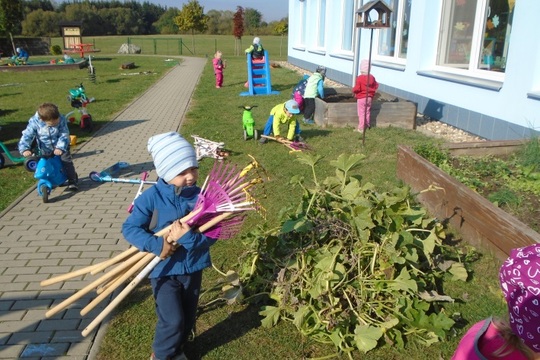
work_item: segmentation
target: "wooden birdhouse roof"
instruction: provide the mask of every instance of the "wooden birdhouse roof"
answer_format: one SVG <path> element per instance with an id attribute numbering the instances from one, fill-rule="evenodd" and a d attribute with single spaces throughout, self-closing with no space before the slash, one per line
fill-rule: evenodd
<path id="1" fill-rule="evenodd" d="M 382 0 L 374 0 L 366 3 L 357 10 L 357 12 L 367 13 L 368 12 L 372 10 L 381 10 L 387 13 L 389 13 L 393 10 L 387 6 Z"/>

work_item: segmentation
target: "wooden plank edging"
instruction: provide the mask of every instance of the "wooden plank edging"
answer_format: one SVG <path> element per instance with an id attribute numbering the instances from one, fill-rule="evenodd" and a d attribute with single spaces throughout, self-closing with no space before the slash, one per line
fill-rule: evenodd
<path id="1" fill-rule="evenodd" d="M 505 260 L 508 256 L 511 249 L 529 245 L 540 242 L 540 235 L 513 216 L 501 210 L 486 199 L 448 175 L 413 151 L 410 147 L 398 145 L 397 176 L 411 187 L 412 191 L 418 193 L 417 198 L 429 211 L 431 215 L 437 217 L 441 222 L 448 223 L 461 234 L 466 241 L 492 253 L 501 260 Z M 431 186 L 437 190 L 420 192 L 429 188 Z"/>

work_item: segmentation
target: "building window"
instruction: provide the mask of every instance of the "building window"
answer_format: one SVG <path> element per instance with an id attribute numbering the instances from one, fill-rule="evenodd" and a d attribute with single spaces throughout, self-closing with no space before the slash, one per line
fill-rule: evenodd
<path id="1" fill-rule="evenodd" d="M 301 45 L 305 45 L 305 39 L 307 23 L 306 18 L 307 18 L 305 1 L 304 1 L 300 3 L 300 22 L 299 27 L 300 25 L 299 38 L 299 44 Z"/>
<path id="2" fill-rule="evenodd" d="M 390 17 L 390 29 L 382 29 L 378 31 L 378 56 L 389 57 L 396 59 L 405 59 L 407 54 L 410 16 L 412 0 L 383 0 L 392 10 Z"/>
<path id="3" fill-rule="evenodd" d="M 344 19 L 343 24 L 341 49 L 345 51 L 352 51 L 353 43 L 353 34 L 355 29 L 354 20 L 356 15 L 355 13 L 354 0 L 345 0 L 343 4 L 342 18 Z"/>
<path id="4" fill-rule="evenodd" d="M 446 0 L 443 7 L 443 17 L 439 47 L 440 51 L 437 65 L 460 71 L 464 70 L 483 74 L 487 72 L 498 73 L 504 73 L 505 69 L 511 30 L 511 26 L 515 1 L 503 0 Z"/>
<path id="5" fill-rule="evenodd" d="M 326 0 L 319 0 L 318 24 L 318 28 L 317 45 L 318 47 L 323 48 L 325 45 L 325 28 L 326 6 Z"/>

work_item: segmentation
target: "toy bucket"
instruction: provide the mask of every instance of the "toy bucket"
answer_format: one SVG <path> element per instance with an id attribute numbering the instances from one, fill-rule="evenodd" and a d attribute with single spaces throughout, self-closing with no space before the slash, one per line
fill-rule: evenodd
<path id="1" fill-rule="evenodd" d="M 70 144 L 71 146 L 75 146 L 77 143 L 77 136 L 73 135 L 70 135 Z"/>

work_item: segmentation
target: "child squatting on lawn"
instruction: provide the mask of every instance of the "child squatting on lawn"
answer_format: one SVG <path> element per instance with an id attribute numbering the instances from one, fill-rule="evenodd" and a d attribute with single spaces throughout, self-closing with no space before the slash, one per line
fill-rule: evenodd
<path id="1" fill-rule="evenodd" d="M 198 164 L 193 146 L 176 132 L 168 132 L 151 137 L 148 142 L 148 150 L 152 156 L 158 177 L 157 183 L 145 191 L 135 200 L 133 211 L 123 224 L 122 233 L 127 241 L 141 251 L 153 253 L 163 259 L 152 271 L 149 275 L 154 297 L 157 317 L 151 360 L 186 360 L 183 347 L 195 325 L 203 269 L 211 266 L 210 247 L 217 241 L 195 231 L 178 220 L 193 210 L 201 190 L 196 184 L 198 177 Z M 171 230 L 164 237 L 155 237 L 154 233 L 172 224 Z"/>
<path id="2" fill-rule="evenodd" d="M 218 50 L 215 54 L 212 62 L 213 62 L 214 73 L 216 78 L 216 88 L 221 88 L 223 84 L 223 71 L 226 67 L 226 66 L 225 60 L 222 59 L 222 52 Z"/>
<path id="3" fill-rule="evenodd" d="M 370 66 L 369 61 L 365 59 L 361 61 L 361 69 L 360 67 L 361 74 L 357 77 L 354 88 L 352 90 L 357 100 L 357 110 L 359 121 L 356 131 L 362 132 L 366 127 L 371 128 L 370 116 L 372 100 L 379 86 L 379 85 L 375 78 L 372 74 L 368 74 Z"/>
<path id="4" fill-rule="evenodd" d="M 39 107 L 36 113 L 29 119 L 27 127 L 23 130 L 21 139 L 18 144 L 18 150 L 22 156 L 27 157 L 32 156 L 32 145 L 35 140 L 38 148 L 42 156 L 49 156 L 53 154 L 61 157 L 61 160 L 66 177 L 68 178 L 67 189 L 71 191 L 78 191 L 78 177 L 75 170 L 70 151 L 70 136 L 66 118 L 60 114 L 58 107 L 54 104 L 50 103 L 43 103 Z"/>
<path id="5" fill-rule="evenodd" d="M 272 134 L 278 139 L 282 138 L 280 134 L 280 126 L 287 123 L 288 127 L 287 139 L 293 141 L 304 141 L 300 136 L 300 127 L 295 115 L 299 114 L 300 110 L 295 100 L 288 100 L 287 102 L 278 104 L 272 108 L 270 115 L 263 131 L 263 135 L 268 136 Z M 259 143 L 264 144 L 268 141 L 262 136 Z"/>
<path id="6" fill-rule="evenodd" d="M 509 318 L 504 320 L 489 318 L 481 321 L 473 325 L 462 338 L 451 360 L 475 360 L 479 359 L 498 360 L 502 359 L 509 360 L 527 360 L 540 359 L 540 244 L 532 245 L 512 250 L 510 255 L 500 268 L 499 277 L 501 288 L 508 307 Z"/>

